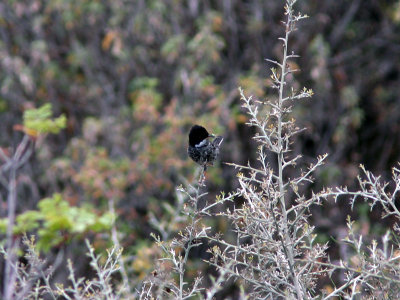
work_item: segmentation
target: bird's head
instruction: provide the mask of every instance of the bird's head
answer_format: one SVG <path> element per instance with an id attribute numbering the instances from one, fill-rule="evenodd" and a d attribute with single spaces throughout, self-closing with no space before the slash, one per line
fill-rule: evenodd
<path id="1" fill-rule="evenodd" d="M 210 135 L 206 129 L 202 126 L 198 125 L 194 125 L 191 129 L 189 133 L 189 145 L 193 147 L 201 143 L 201 142 L 209 137 L 213 137 L 215 135 Z"/>

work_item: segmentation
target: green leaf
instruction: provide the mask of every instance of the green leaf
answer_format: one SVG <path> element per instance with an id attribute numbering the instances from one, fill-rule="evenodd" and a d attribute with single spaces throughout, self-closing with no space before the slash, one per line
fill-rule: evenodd
<path id="1" fill-rule="evenodd" d="M 62 129 L 66 127 L 66 116 L 63 114 L 57 118 L 51 119 L 52 115 L 51 105 L 52 104 L 48 103 L 36 109 L 29 109 L 24 112 L 23 119 L 23 124 L 26 129 L 35 131 L 39 133 L 58 133 Z"/>
<path id="2" fill-rule="evenodd" d="M 37 245 L 39 250 L 48 251 L 52 247 L 91 230 L 97 232 L 109 230 L 114 222 L 115 218 L 113 214 L 108 212 L 100 216 L 93 212 L 91 207 L 77 207 L 71 206 L 68 202 L 63 199 L 61 194 L 56 193 L 51 197 L 42 199 L 38 205 L 39 210 L 33 210 L 27 211 L 17 216 L 14 231 L 15 234 L 23 234 L 37 229 L 38 237 Z M 4 218 L 0 220 L 0 233 L 5 233 L 8 225 L 8 219 Z"/>
<path id="3" fill-rule="evenodd" d="M 6 233 L 8 224 L 8 218 L 1 218 L 0 221 L 0 232 L 2 233 Z"/>
<path id="4" fill-rule="evenodd" d="M 37 211 L 29 210 L 31 211 L 27 211 L 22 214 L 17 216 L 16 219 L 16 224 L 14 228 L 14 233 L 21 234 L 38 228 L 40 224 L 39 225 L 39 221 L 43 218 L 41 212 Z"/>

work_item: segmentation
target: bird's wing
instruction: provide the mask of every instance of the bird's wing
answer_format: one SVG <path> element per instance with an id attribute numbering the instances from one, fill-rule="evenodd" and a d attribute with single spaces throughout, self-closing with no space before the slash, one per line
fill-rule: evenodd
<path id="1" fill-rule="evenodd" d="M 218 147 L 219 147 L 223 141 L 223 137 L 222 136 L 218 136 L 214 139 L 213 144 Z"/>

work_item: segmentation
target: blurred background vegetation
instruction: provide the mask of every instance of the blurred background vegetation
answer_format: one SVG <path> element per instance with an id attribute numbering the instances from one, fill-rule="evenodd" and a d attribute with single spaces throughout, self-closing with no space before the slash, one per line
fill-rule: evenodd
<path id="1" fill-rule="evenodd" d="M 112 244 L 109 233 L 113 217 L 109 213 L 109 199 L 115 203 L 116 223 L 129 265 L 139 279 L 153 270 L 154 260 L 159 254 L 149 233 L 157 232 L 149 219 L 168 220 L 171 214 L 164 204 L 174 204 L 176 186 L 196 179 L 196 166 L 186 155 L 187 133 L 192 124 L 197 123 L 225 137 L 220 161 L 244 164 L 255 159 L 255 150 L 238 97 L 238 86 L 260 100 L 270 96 L 269 65 L 264 58 L 279 59 L 281 45 L 277 40 L 284 30 L 280 22 L 283 12 L 282 1 L 196 0 L 111 0 L 107 1 L 85 0 L 2 0 L 0 6 L 0 146 L 5 153 L 12 153 L 24 135 L 15 125 L 22 124 L 24 111 L 50 103 L 55 116 L 66 115 L 66 128 L 61 132 L 36 141 L 34 154 L 17 176 L 17 215 L 24 216 L 15 230 L 16 236 L 23 231 L 39 234 L 38 243 L 50 261 L 62 251 L 63 257 L 84 262 L 75 264 L 77 274 L 88 275 L 83 238 L 90 238 L 95 247 L 107 247 Z M 301 57 L 291 64 L 300 70 L 292 81 L 294 86 L 313 88 L 315 96 L 297 106 L 294 113 L 299 125 L 307 128 L 294 143 L 294 152 L 304 154 L 304 163 L 312 162 L 318 154 L 329 153 L 328 163 L 316 176 L 317 181 L 310 189 L 345 184 L 354 185 L 360 162 L 368 169 L 390 178 L 390 169 L 400 158 L 400 1 L 340 0 L 331 1 L 305 0 L 298 3 L 298 9 L 310 16 L 293 36 L 292 47 Z M 352 212 L 346 201 L 319 206 L 311 214 L 322 241 L 342 238 L 346 216 L 352 214 L 366 233 L 382 234 L 379 210 L 372 212 L 360 205 Z M 207 174 L 207 184 L 211 197 L 220 191 L 232 191 L 235 187 L 235 169 L 221 163 Z M 6 225 L 7 189 L 0 187 L 0 229 L 3 235 Z M 49 221 L 49 207 L 65 220 L 55 228 Z M 213 224 L 216 230 L 225 231 L 227 225 L 220 221 Z M 332 247 L 330 256 L 340 258 L 340 247 Z M 66 270 L 60 269 L 55 280 L 66 280 Z M 24 214 L 28 211 L 35 211 L 34 217 Z"/>

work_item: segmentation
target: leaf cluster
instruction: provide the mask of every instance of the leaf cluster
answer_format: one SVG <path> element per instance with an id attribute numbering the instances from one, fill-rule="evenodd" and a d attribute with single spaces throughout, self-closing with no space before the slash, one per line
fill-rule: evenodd
<path id="1" fill-rule="evenodd" d="M 43 199 L 38 203 L 38 210 L 28 210 L 20 214 L 16 218 L 16 222 L 13 230 L 15 235 L 21 235 L 29 233 L 37 232 L 37 246 L 40 251 L 48 252 L 51 248 L 76 237 L 82 237 L 84 233 L 91 232 L 102 232 L 110 229 L 114 221 L 115 216 L 108 212 L 98 216 L 93 210 L 93 207 L 78 207 L 70 205 L 60 194 L 55 194 L 51 197 Z M 0 219 L 0 232 L 5 233 L 8 222 L 7 217 Z"/>

